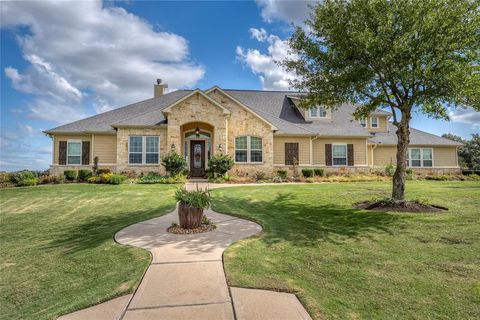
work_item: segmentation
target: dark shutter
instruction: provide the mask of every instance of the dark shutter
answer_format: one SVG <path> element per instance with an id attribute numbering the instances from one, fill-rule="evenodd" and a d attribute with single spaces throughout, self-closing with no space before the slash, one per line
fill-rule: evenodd
<path id="1" fill-rule="evenodd" d="M 326 166 L 332 166 L 332 144 L 325 144 L 325 162 Z"/>
<path id="2" fill-rule="evenodd" d="M 67 141 L 59 141 L 59 153 L 58 164 L 61 165 L 66 165 L 67 151 Z"/>
<path id="3" fill-rule="evenodd" d="M 90 141 L 82 141 L 82 165 L 89 165 L 90 161 Z"/>
<path id="4" fill-rule="evenodd" d="M 294 163 L 294 159 L 298 164 L 299 152 L 299 144 L 297 143 L 285 143 L 285 165 L 293 165 Z"/>
<path id="5" fill-rule="evenodd" d="M 348 166 L 354 166 L 354 148 L 353 144 L 347 144 L 347 160 Z"/>

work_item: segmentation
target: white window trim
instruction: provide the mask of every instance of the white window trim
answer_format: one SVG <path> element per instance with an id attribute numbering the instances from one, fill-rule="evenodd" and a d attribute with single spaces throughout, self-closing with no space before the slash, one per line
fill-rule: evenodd
<path id="1" fill-rule="evenodd" d="M 411 147 L 413 148 L 408 148 L 407 155 L 407 166 L 410 168 L 433 168 L 435 167 L 434 160 L 434 149 L 429 147 Z M 420 161 L 421 165 L 419 166 L 411 166 L 411 160 L 412 162 L 411 155 L 411 150 L 414 149 L 419 149 L 420 151 Z M 432 166 L 424 166 L 423 151 L 423 150 L 427 149 L 431 150 L 432 160 L 431 158 L 432 164 Z"/>
<path id="2" fill-rule="evenodd" d="M 373 128 L 379 128 L 379 118 L 377 117 L 371 117 L 370 120 L 370 127 Z M 376 124 L 374 127 L 373 123 L 373 119 L 376 119 Z"/>
<path id="3" fill-rule="evenodd" d="M 263 144 L 263 138 L 257 136 L 241 135 L 243 136 L 239 136 L 235 137 L 234 142 L 234 162 L 237 164 L 263 164 L 264 162 L 264 156 L 263 149 L 264 151 Z M 236 161 L 236 150 L 237 152 L 236 143 L 236 138 L 247 137 L 247 149 L 237 149 L 240 151 L 247 151 L 247 161 L 245 162 L 240 162 Z M 262 161 L 256 162 L 251 161 L 251 152 L 252 150 L 257 151 L 261 150 L 262 156 Z M 262 147 L 261 149 L 251 149 L 251 137 L 257 138 L 261 139 Z"/>
<path id="4" fill-rule="evenodd" d="M 83 141 L 78 139 L 70 139 L 68 140 L 67 140 L 66 161 L 66 165 L 75 166 L 81 166 L 83 161 L 82 151 L 83 147 Z M 80 163 L 76 164 L 73 164 L 69 163 L 69 153 L 68 151 L 69 147 L 69 143 L 80 143 Z"/>
<path id="5" fill-rule="evenodd" d="M 335 143 L 333 144 L 332 145 L 332 167 L 347 167 L 348 165 L 348 144 L 346 143 Z M 333 150 L 334 146 L 345 146 L 346 154 L 346 158 L 345 156 L 346 161 L 345 165 L 335 165 L 334 162 L 334 154 Z"/>
<path id="6" fill-rule="evenodd" d="M 128 138 L 127 153 L 128 161 L 128 165 L 135 166 L 155 166 L 160 164 L 161 162 L 161 154 L 160 149 L 161 139 L 159 135 L 129 135 Z M 146 163 L 146 137 L 158 137 L 158 162 L 156 163 Z M 131 163 L 130 160 L 130 153 L 139 154 L 141 153 L 139 152 L 130 152 L 130 137 L 142 137 L 142 163 Z M 149 152 L 147 153 L 151 154 L 155 153 Z"/>
<path id="7" fill-rule="evenodd" d="M 308 109 L 309 111 L 309 118 L 318 119 L 323 119 L 327 118 L 327 109 L 325 107 L 321 106 L 310 107 L 312 108 Z M 325 111 L 325 116 L 320 116 L 320 110 L 322 107 Z M 316 116 L 312 116 L 312 112 L 311 114 L 312 109 L 316 109 L 317 110 L 317 114 Z"/>

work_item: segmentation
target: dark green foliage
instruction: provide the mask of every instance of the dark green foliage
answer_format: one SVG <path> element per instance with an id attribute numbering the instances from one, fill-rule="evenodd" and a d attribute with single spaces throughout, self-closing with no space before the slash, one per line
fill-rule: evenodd
<path id="1" fill-rule="evenodd" d="M 308 178 L 313 177 L 314 175 L 314 170 L 312 169 L 304 168 L 303 170 L 302 168 L 302 173 L 303 177 Z"/>
<path id="2" fill-rule="evenodd" d="M 277 176 L 282 179 L 286 179 L 288 174 L 287 170 L 277 170 Z"/>
<path id="3" fill-rule="evenodd" d="M 169 153 L 162 157 L 161 162 L 163 166 L 164 166 L 166 170 L 171 176 L 175 176 L 182 173 L 186 170 L 187 164 L 185 158 L 174 151 L 169 152 Z"/>
<path id="4" fill-rule="evenodd" d="M 397 167 L 394 176 L 392 197 L 398 200 L 404 199 L 404 182 L 409 136 L 409 125 L 414 111 L 439 119 L 449 119 L 448 108 L 471 107 L 480 111 L 480 43 L 477 38 L 480 27 L 480 16 L 478 12 L 478 1 L 459 0 L 399 1 L 379 0 L 319 1 L 312 9 L 310 18 L 303 29 L 298 27 L 289 42 L 292 53 L 282 64 L 298 76 L 291 82 L 294 88 L 308 93 L 299 104 L 306 108 L 318 105 L 334 108 L 339 104 L 355 102 L 360 105 L 353 114 L 357 118 L 367 117 L 378 108 L 388 109 L 392 114 L 392 124 L 397 127 Z"/>
<path id="5" fill-rule="evenodd" d="M 208 162 L 209 167 L 207 171 L 209 178 L 225 177 L 226 173 L 233 167 L 234 163 L 233 159 L 228 155 L 222 154 L 219 153 L 214 155 L 210 158 L 209 163 Z"/>
<path id="6" fill-rule="evenodd" d="M 77 179 L 78 173 L 76 170 L 65 170 L 64 173 L 65 178 L 69 181 L 73 181 Z"/>
<path id="7" fill-rule="evenodd" d="M 314 175 L 317 176 L 324 177 L 326 173 L 324 169 L 322 168 L 315 168 L 314 171 Z"/>
<path id="8" fill-rule="evenodd" d="M 38 182 L 38 175 L 36 172 L 25 170 L 26 171 L 21 171 L 12 173 L 11 178 L 11 182 L 15 184 L 17 186 L 33 186 L 37 184 Z"/>
<path id="9" fill-rule="evenodd" d="M 187 191 L 186 188 L 179 188 L 175 193 L 175 200 L 187 205 L 200 209 L 205 209 L 209 207 L 211 203 L 211 199 L 210 195 L 208 191 L 199 189 L 200 190 Z"/>
<path id="10" fill-rule="evenodd" d="M 82 169 L 78 171 L 78 180 L 81 181 L 86 182 L 92 175 L 92 171 L 90 170 Z"/>

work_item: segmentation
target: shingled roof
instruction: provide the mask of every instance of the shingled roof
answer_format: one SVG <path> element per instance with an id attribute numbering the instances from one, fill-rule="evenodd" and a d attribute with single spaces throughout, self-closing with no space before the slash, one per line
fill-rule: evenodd
<path id="1" fill-rule="evenodd" d="M 289 91 L 274 91 L 240 90 L 227 89 L 223 91 L 252 111 L 276 128 L 276 134 L 360 137 L 369 137 L 369 143 L 390 144 L 396 144 L 396 139 L 394 127 L 389 123 L 389 132 L 372 134 L 353 119 L 352 115 L 356 107 L 352 104 L 344 104 L 332 111 L 332 118 L 319 121 L 308 121 L 303 118 L 293 104 L 291 97 L 302 94 Z M 179 100 L 191 94 L 194 90 L 178 90 L 156 98 L 149 99 L 64 125 L 45 131 L 48 134 L 69 133 L 115 132 L 115 127 L 128 126 L 159 126 L 167 124 L 167 119 L 162 111 Z M 458 145 L 458 143 L 419 130 L 411 129 L 411 144 L 450 145 Z M 375 114 L 391 115 L 387 111 L 377 110 Z"/>

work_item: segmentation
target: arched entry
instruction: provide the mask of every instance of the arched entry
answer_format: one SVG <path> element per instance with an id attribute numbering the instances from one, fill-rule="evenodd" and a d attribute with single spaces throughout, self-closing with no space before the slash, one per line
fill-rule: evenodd
<path id="1" fill-rule="evenodd" d="M 182 152 L 185 157 L 190 173 L 191 177 L 201 177 L 205 176 L 206 170 L 208 167 L 208 162 L 212 154 L 212 147 L 214 127 L 207 123 L 197 122 L 184 124 L 181 130 L 182 134 L 183 146 Z"/>

